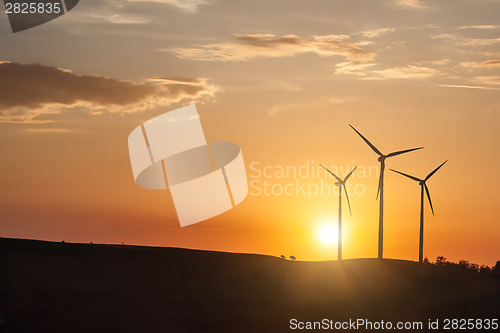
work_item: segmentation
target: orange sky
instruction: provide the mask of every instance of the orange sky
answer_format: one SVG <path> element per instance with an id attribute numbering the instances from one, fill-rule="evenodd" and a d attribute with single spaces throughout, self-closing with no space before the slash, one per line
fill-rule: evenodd
<path id="1" fill-rule="evenodd" d="M 350 218 L 344 201 L 344 258 L 376 257 L 378 223 L 377 172 L 365 176 L 359 171 L 379 166 L 375 155 L 347 124 L 352 124 L 385 153 L 423 145 L 425 149 L 387 160 L 387 166 L 421 178 L 446 159 L 450 161 L 428 182 L 436 214 L 433 218 L 426 202 L 424 255 L 432 259 L 441 254 L 454 261 L 464 258 L 476 263 L 492 265 L 500 258 L 498 209 L 500 116 L 500 46 L 498 19 L 499 1 L 467 0 L 445 3 L 438 1 L 319 1 L 312 4 L 289 0 L 285 9 L 279 2 L 180 1 L 148 2 L 86 1 L 60 19 L 24 32 L 12 34 L 5 15 L 0 15 L 0 146 L 0 236 L 81 242 L 142 244 L 296 256 L 304 260 L 336 259 L 336 246 L 321 243 L 318 232 L 323 225 L 337 222 L 337 196 L 325 194 L 264 195 L 263 181 L 273 186 L 311 186 L 334 181 L 324 173 L 297 177 L 275 174 L 258 177 L 259 172 L 285 167 L 317 171 L 319 163 L 348 170 L 357 164 L 360 168 L 349 181 L 362 192 L 350 194 L 353 214 Z M 144 120 L 189 103 L 196 103 L 208 141 L 233 141 L 242 147 L 250 188 L 249 196 L 236 208 L 210 220 L 181 229 L 168 191 L 143 190 L 134 184 L 127 149 L 127 135 Z M 419 184 L 386 171 L 385 257 L 418 260 Z"/>

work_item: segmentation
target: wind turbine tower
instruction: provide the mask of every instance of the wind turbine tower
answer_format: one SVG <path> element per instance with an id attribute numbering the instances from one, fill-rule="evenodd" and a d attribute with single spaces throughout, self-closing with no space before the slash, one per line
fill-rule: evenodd
<path id="1" fill-rule="evenodd" d="M 348 193 L 346 189 L 345 184 L 349 178 L 353 173 L 356 170 L 357 166 L 343 179 L 342 179 L 337 176 L 332 172 L 325 167 L 326 166 L 320 165 L 334 177 L 338 181 L 334 184 L 339 187 L 339 207 L 338 230 L 338 260 L 342 260 L 342 188 L 344 189 L 350 213 L 352 217 L 352 213 Z"/>
<path id="2" fill-rule="evenodd" d="M 377 200 L 380 194 L 379 209 L 379 228 L 378 251 L 378 258 L 381 259 L 383 258 L 383 217 L 384 213 L 383 209 L 384 203 L 384 181 L 385 159 L 416 150 L 422 149 L 423 147 L 414 148 L 400 151 L 393 152 L 385 155 L 379 150 L 359 132 L 351 125 L 349 125 L 365 142 L 378 156 L 379 154 L 378 160 L 380 163 L 380 169 L 379 184 L 377 194 Z"/>
<path id="3" fill-rule="evenodd" d="M 398 171 L 391 169 L 390 170 L 400 174 L 406 177 L 418 182 L 421 187 L 421 194 L 420 217 L 420 228 L 419 249 L 419 262 L 422 263 L 423 261 L 423 247 L 424 225 L 424 188 L 430 205 L 430 208 L 434 217 L 434 212 L 429 190 L 426 183 L 431 177 L 448 161 L 446 161 L 440 165 L 430 173 L 423 179 L 418 178 Z"/>

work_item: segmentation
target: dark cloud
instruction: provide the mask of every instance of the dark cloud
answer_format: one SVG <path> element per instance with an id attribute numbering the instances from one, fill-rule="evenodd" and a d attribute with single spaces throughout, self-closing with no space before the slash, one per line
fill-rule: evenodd
<path id="1" fill-rule="evenodd" d="M 500 60 L 488 60 L 483 62 L 480 64 L 483 66 L 499 66 L 500 64 Z"/>
<path id="2" fill-rule="evenodd" d="M 0 108 L 8 108 L 18 106 L 23 106 L 29 108 L 35 108 L 48 103 L 73 104 L 78 101 L 91 101 L 103 105 L 115 104 L 124 105 L 136 102 L 148 95 L 155 93 L 156 87 L 122 81 L 100 76 L 94 76 L 76 75 L 67 70 L 35 64 L 28 65 L 6 62 L 2 62 L 0 66 Z"/>
<path id="3" fill-rule="evenodd" d="M 145 83 L 137 83 L 100 76 L 92 76 L 75 74 L 68 70 L 35 64 L 27 65 L 9 62 L 0 62 L 0 111 L 1 121 L 25 121 L 36 118 L 43 114 L 51 114 L 58 113 L 65 107 L 85 106 L 92 112 L 99 113 L 104 111 L 115 112 L 133 112 L 160 105 L 165 105 L 187 99 L 194 99 L 202 97 L 213 96 L 215 89 L 205 78 L 153 79 Z"/>

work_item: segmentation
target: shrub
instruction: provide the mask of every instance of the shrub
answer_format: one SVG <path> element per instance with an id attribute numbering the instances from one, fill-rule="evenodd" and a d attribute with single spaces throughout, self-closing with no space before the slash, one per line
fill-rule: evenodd
<path id="1" fill-rule="evenodd" d="M 438 256 L 436 259 L 436 264 L 439 265 L 443 265 L 449 262 L 445 259 L 447 258 L 443 256 Z"/>

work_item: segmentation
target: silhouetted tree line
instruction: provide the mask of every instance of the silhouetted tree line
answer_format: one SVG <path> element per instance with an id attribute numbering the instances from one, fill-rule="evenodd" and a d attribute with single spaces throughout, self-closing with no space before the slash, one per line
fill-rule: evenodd
<path id="1" fill-rule="evenodd" d="M 436 261 L 431 263 L 427 258 L 424 259 L 424 263 L 433 264 L 433 265 L 442 266 L 454 267 L 482 274 L 493 276 L 500 278 L 500 260 L 496 262 L 494 266 L 490 267 L 486 265 L 481 266 L 477 264 L 469 262 L 468 260 L 461 260 L 457 263 L 448 260 L 443 256 L 437 256 Z"/>

